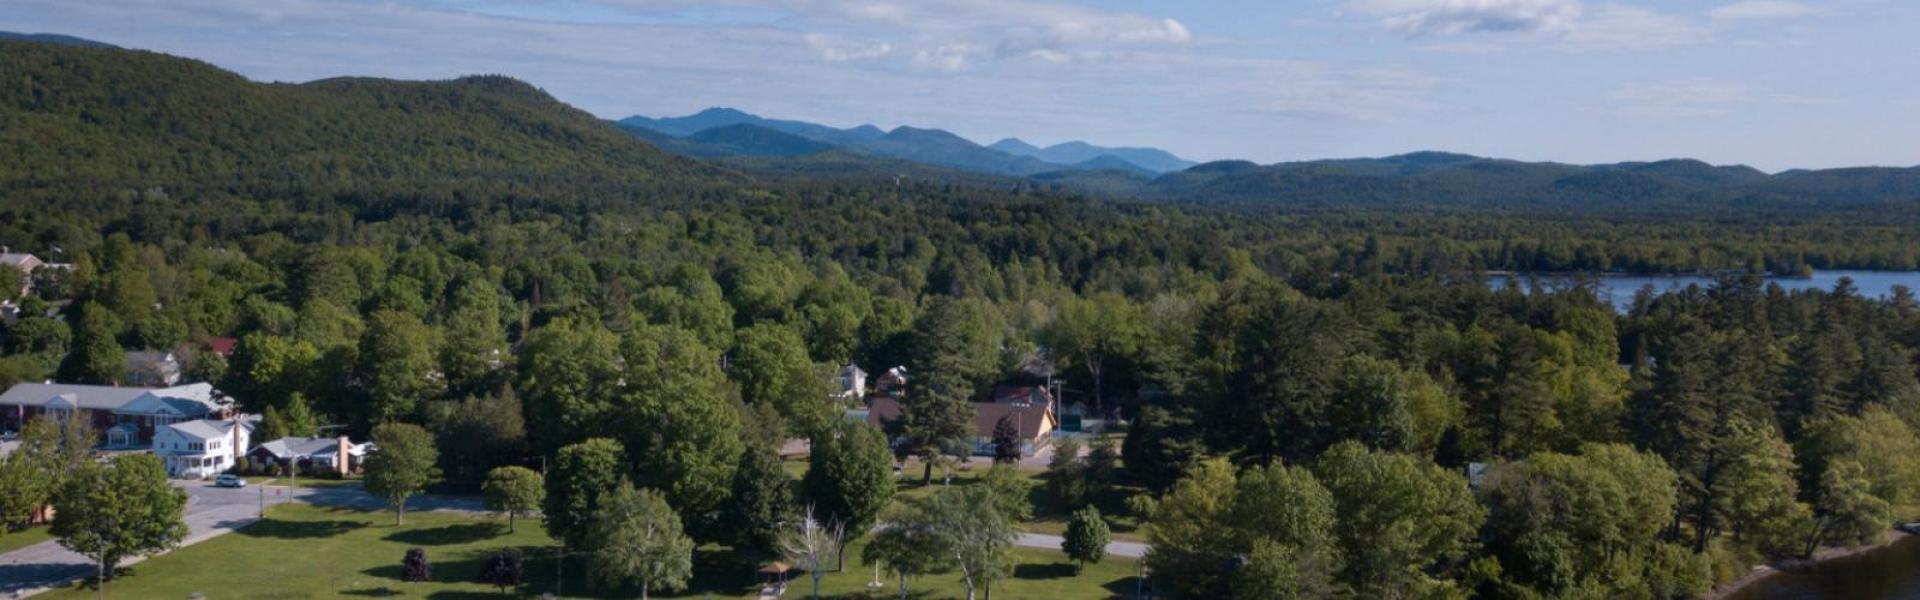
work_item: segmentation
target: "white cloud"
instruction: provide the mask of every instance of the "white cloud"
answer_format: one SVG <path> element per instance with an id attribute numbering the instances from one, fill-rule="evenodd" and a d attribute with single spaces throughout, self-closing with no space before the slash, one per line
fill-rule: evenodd
<path id="1" fill-rule="evenodd" d="M 1353 11 L 1378 18 L 1384 28 L 1410 36 L 1447 35 L 1490 32 L 1558 32 L 1568 30 L 1582 13 L 1582 5 L 1576 0 L 1352 0 L 1346 5 Z"/>
<path id="2" fill-rule="evenodd" d="M 949 72 L 965 70 L 970 65 L 970 57 L 974 52 L 972 48 L 963 44 L 950 44 L 917 51 L 912 62 L 915 67 Z"/>
<path id="3" fill-rule="evenodd" d="M 1816 8 L 1800 3 L 1783 0 L 1747 0 L 1721 6 L 1708 11 L 1708 16 L 1715 19 L 1724 20 L 1757 19 L 1772 19 L 1793 18 L 1810 15 L 1819 12 Z"/>
<path id="4" fill-rule="evenodd" d="M 888 42 L 863 43 L 844 40 L 834 36 L 818 33 L 809 33 L 804 36 L 805 41 L 824 59 L 831 62 L 863 62 L 881 59 L 893 53 L 894 47 Z"/>
<path id="5" fill-rule="evenodd" d="M 1507 34 L 1503 42 L 1553 40 L 1573 49 L 1647 49 L 1704 41 L 1711 31 L 1694 21 L 1627 4 L 1609 3 L 1589 7 L 1578 0 L 1350 0 L 1348 9 L 1377 18 L 1382 28 L 1414 38 L 1476 34 Z M 1491 50 L 1485 45 L 1425 44 L 1419 49 L 1446 52 L 1469 50 L 1485 53 Z"/>
<path id="6" fill-rule="evenodd" d="M 1606 4 L 1597 8 L 1590 18 L 1583 20 L 1565 36 L 1565 41 L 1575 48 L 1607 50 L 1659 48 L 1701 42 L 1710 36 L 1710 30 L 1689 20 L 1633 6 L 1621 4 Z"/>
<path id="7" fill-rule="evenodd" d="M 1633 83 L 1614 90 L 1609 96 L 1622 112 L 1644 116 L 1682 118 L 1712 117 L 1724 115 L 1736 106 L 1754 101 L 1753 92 L 1745 85 L 1705 79 L 1682 80 Z"/>

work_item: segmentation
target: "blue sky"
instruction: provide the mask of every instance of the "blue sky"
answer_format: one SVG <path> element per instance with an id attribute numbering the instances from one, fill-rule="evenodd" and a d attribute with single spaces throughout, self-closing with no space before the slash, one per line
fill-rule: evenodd
<path id="1" fill-rule="evenodd" d="M 570 103 L 603 117 L 680 115 L 715 105 L 842 126 L 864 123 L 942 127 L 984 143 L 1009 135 L 1044 144 L 1079 138 L 1105 145 L 1156 145 L 1195 159 L 1248 158 L 1259 162 L 1441 150 L 1534 160 L 1593 162 L 1689 157 L 1768 169 L 1920 163 L 1920 3 L 1904 0 L 1284 0 L 1075 2 L 1048 0 L 395 0 L 1 0 L 0 30 L 65 33 L 201 59 L 260 80 L 301 81 L 343 75 L 429 79 L 498 72 L 530 81 Z"/>

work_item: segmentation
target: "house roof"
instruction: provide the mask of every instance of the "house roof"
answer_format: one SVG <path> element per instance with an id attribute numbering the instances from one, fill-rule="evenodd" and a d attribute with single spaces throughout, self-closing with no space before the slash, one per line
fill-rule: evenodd
<path id="1" fill-rule="evenodd" d="M 260 444 L 248 453 L 264 451 L 280 459 L 299 457 L 309 457 L 335 454 L 338 450 L 339 438 L 286 437 Z M 349 442 L 351 454 L 359 454 L 363 446 Z"/>
<path id="2" fill-rule="evenodd" d="M 143 394 L 114 411 L 119 413 L 157 415 L 199 416 L 213 412 L 217 407 L 211 398 L 211 386 L 207 384 L 193 384 L 206 387 L 205 395 L 195 395 L 196 390 L 181 394 L 174 393 L 175 388 L 165 388 L 153 390 L 147 394 Z"/>
<path id="3" fill-rule="evenodd" d="M 134 351 L 124 353 L 125 359 L 128 365 L 136 368 L 170 362 L 174 362 L 174 356 L 171 352 L 153 351 Z"/>
<path id="4" fill-rule="evenodd" d="M 999 386 L 994 389 L 994 403 L 1021 406 L 1039 405 L 1046 406 L 1052 403 L 1051 393 L 1043 386 Z"/>
<path id="5" fill-rule="evenodd" d="M 234 351 L 238 343 L 238 339 L 231 337 L 210 337 L 202 340 L 211 351 L 224 357 L 229 357 Z"/>
<path id="6" fill-rule="evenodd" d="M 207 440 L 222 438 L 230 434 L 235 426 L 240 425 L 233 421 L 206 420 L 204 419 L 170 424 L 165 427 L 172 429 L 186 437 Z"/>
<path id="7" fill-rule="evenodd" d="M 1051 429 L 1056 419 L 1048 405 L 1042 404 L 980 403 L 973 403 L 975 432 L 978 437 L 991 437 L 1001 418 L 1011 416 L 1018 427 L 1021 439 L 1038 439 L 1044 428 Z M 903 407 L 896 399 L 889 397 L 879 397 L 873 401 L 867 416 L 867 422 L 878 427 L 885 422 L 898 419 L 903 413 Z"/>
<path id="8" fill-rule="evenodd" d="M 0 264 L 21 268 L 25 267 L 36 266 L 43 263 L 38 258 L 31 254 L 17 253 L 0 253 Z"/>
<path id="9" fill-rule="evenodd" d="M 79 409 L 130 412 L 156 411 L 159 405 L 169 406 L 175 414 L 192 415 L 203 414 L 214 407 L 212 384 L 199 383 L 163 388 L 120 387 L 55 383 L 19 383 L 0 394 L 0 405 L 41 407 L 57 397 L 67 398 Z M 147 397 L 152 397 L 132 411 L 125 410 Z"/>

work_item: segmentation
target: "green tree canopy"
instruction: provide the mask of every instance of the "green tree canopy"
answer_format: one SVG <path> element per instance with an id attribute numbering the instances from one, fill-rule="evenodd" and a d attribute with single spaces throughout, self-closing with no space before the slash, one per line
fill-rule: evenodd
<path id="1" fill-rule="evenodd" d="M 419 426 L 405 423 L 386 423 L 374 427 L 371 439 L 376 448 L 365 460 L 365 487 L 368 492 L 388 502 L 396 510 L 396 525 L 403 524 L 406 504 L 409 498 L 439 481 L 441 474 L 437 465 L 438 455 L 432 435 Z"/>
<path id="2" fill-rule="evenodd" d="M 179 545 L 189 533 L 182 514 L 188 500 L 186 493 L 172 487 L 160 458 L 149 454 L 120 455 L 104 465 L 86 461 L 68 475 L 52 499 L 56 509 L 54 521 L 49 531 L 63 546 L 96 561 L 105 577 L 113 577 L 118 563 L 126 557 L 166 550 Z"/>
<path id="3" fill-rule="evenodd" d="M 638 583 L 643 600 L 654 590 L 672 591 L 685 587 L 692 576 L 694 542 L 683 533 L 680 520 L 663 495 L 649 489 L 635 489 L 631 484 L 622 483 L 601 499 L 588 526 L 592 573 L 598 580 L 615 585 Z"/>
<path id="4" fill-rule="evenodd" d="M 540 509 L 545 497 L 545 480 L 538 472 L 519 466 L 501 466 L 489 471 L 481 489 L 488 509 L 508 516 L 510 533 L 512 532 L 515 517 L 531 513 Z"/>

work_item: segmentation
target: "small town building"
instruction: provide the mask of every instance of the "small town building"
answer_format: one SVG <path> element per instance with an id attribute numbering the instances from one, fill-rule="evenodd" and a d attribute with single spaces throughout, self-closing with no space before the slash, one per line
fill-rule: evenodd
<path id="1" fill-rule="evenodd" d="M 1004 418 L 1015 426 L 1022 446 L 1022 454 L 1029 456 L 1048 443 L 1058 427 L 1056 404 L 1052 395 L 1044 386 L 1002 386 L 995 389 L 992 402 L 973 402 L 975 437 L 971 440 L 974 455 L 990 455 L 994 454 L 993 433 Z M 866 423 L 878 427 L 901 418 L 903 407 L 899 400 L 889 396 L 879 396 L 874 398 L 866 414 Z"/>
<path id="2" fill-rule="evenodd" d="M 887 370 L 878 377 L 874 383 L 875 392 L 881 395 L 897 398 L 904 397 L 910 374 L 905 366 L 897 366 Z"/>
<path id="3" fill-rule="evenodd" d="M 233 468 L 248 446 L 254 425 L 252 421 L 239 419 L 221 420 L 204 419 L 170 424 L 162 427 L 153 435 L 152 452 L 161 458 L 170 476 L 187 479 L 206 479 Z"/>
<path id="4" fill-rule="evenodd" d="M 158 428 L 174 423 L 203 419 L 226 419 L 232 417 L 230 405 L 217 400 L 212 384 L 198 383 L 167 387 L 145 388 L 52 383 L 20 383 L 0 394 L 0 431 L 18 431 L 28 420 L 43 414 L 50 414 L 60 418 L 81 418 L 89 420 L 97 430 L 104 432 L 107 447 L 136 447 L 148 445 Z"/>
<path id="5" fill-rule="evenodd" d="M 256 446 L 246 454 L 251 463 L 258 464 L 270 464 L 279 466 L 296 465 L 304 473 L 328 472 L 343 476 L 358 470 L 371 444 L 355 444 L 343 435 L 336 438 L 290 437 L 269 441 Z"/>
<path id="6" fill-rule="evenodd" d="M 158 387 L 175 385 L 180 381 L 182 374 L 182 365 L 173 352 L 151 351 L 125 352 L 125 359 L 127 375 L 124 383 L 131 386 L 148 387 Z"/>
<path id="7" fill-rule="evenodd" d="M 868 373 L 863 370 L 856 364 L 849 364 L 840 369 L 836 376 L 836 397 L 847 399 L 860 399 L 866 396 Z"/>

